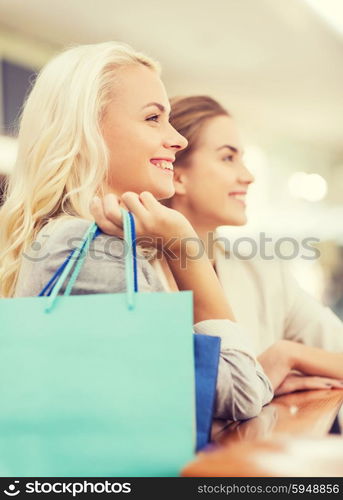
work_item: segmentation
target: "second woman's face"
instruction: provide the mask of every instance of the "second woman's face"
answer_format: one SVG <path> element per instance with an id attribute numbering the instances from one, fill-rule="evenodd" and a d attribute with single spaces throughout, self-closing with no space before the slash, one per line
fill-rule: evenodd
<path id="1" fill-rule="evenodd" d="M 132 191 L 138 193 L 149 191 L 158 199 L 170 198 L 174 193 L 173 176 L 173 162 L 177 151 L 186 147 L 187 141 L 169 123 L 170 106 L 165 89 L 158 75 L 152 70 L 142 65 L 131 65 L 120 70 L 114 86 L 114 98 L 107 108 L 102 121 L 102 132 L 109 151 L 110 158 L 108 188 L 118 196 L 127 191 Z"/>
<path id="2" fill-rule="evenodd" d="M 183 202 L 187 205 L 188 212 L 192 213 L 199 223 L 214 228 L 220 225 L 241 225 L 246 223 L 246 199 L 248 188 L 254 179 L 243 163 L 243 148 L 234 121 L 229 116 L 220 116 L 212 119 L 206 123 L 201 132 L 196 148 L 190 157 L 190 164 L 186 167 L 180 167 L 179 171 L 184 181 L 183 190 L 184 188 Z"/>

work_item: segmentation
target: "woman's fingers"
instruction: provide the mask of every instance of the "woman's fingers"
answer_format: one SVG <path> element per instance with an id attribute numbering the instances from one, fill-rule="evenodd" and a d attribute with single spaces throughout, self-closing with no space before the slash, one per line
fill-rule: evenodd
<path id="1" fill-rule="evenodd" d="M 133 192 L 125 192 L 121 197 L 127 207 L 129 211 L 133 213 L 133 215 L 137 217 L 139 221 L 143 222 L 145 220 L 149 217 L 149 213 L 148 211 L 142 203 L 139 197 L 139 195 Z"/>
<path id="2" fill-rule="evenodd" d="M 118 197 L 111 193 L 106 195 L 105 195 L 102 201 L 104 217 L 110 222 L 121 229 L 123 226 L 121 209 L 119 203 Z"/>
<path id="3" fill-rule="evenodd" d="M 307 390 L 324 389 L 331 388 L 334 386 L 334 382 L 319 378 L 320 377 L 305 377 L 301 384 L 299 384 L 299 389 L 297 390 Z"/>
<path id="4" fill-rule="evenodd" d="M 122 195 L 120 199 L 114 194 L 110 193 L 106 195 L 101 200 L 98 196 L 94 198 L 90 206 L 90 210 L 97 224 L 104 233 L 108 234 L 123 237 L 123 226 L 121 208 L 131 212 L 135 217 L 137 235 L 141 232 L 143 221 L 149 220 L 149 211 L 145 208 L 140 199 L 138 194 L 131 192 L 127 192 Z"/>
<path id="5" fill-rule="evenodd" d="M 153 194 L 147 191 L 143 191 L 139 196 L 139 198 L 144 207 L 148 210 L 153 210 L 159 207 L 161 207 L 161 205 L 158 201 L 153 195 Z"/>
<path id="6" fill-rule="evenodd" d="M 119 198 L 118 202 L 120 207 L 128 211 L 129 211 L 128 207 L 127 206 L 123 200 Z"/>
<path id="7" fill-rule="evenodd" d="M 103 232 L 107 234 L 114 235 L 123 238 L 122 222 L 122 218 L 120 209 L 118 201 L 115 195 L 110 194 L 105 196 L 103 200 L 97 197 L 93 198 L 90 206 L 90 210 L 97 224 Z"/>
<path id="8" fill-rule="evenodd" d="M 286 378 L 280 386 L 275 390 L 275 395 L 279 395 L 299 391 L 309 390 L 332 389 L 343 389 L 343 385 L 342 381 L 336 379 L 324 377 L 312 376 L 306 376 L 290 374 Z"/>
<path id="9" fill-rule="evenodd" d="M 126 192 L 119 196 L 109 193 L 101 200 L 97 197 L 93 200 L 90 209 L 92 214 L 96 222 L 103 232 L 112 235 L 123 237 L 123 226 L 121 208 L 125 209 L 133 214 L 135 221 L 135 225 L 137 240 L 137 244 L 151 247 L 162 248 L 164 241 L 169 241 L 175 234 L 190 235 L 196 234 L 187 219 L 180 213 L 163 206 L 150 192 L 145 191 L 139 194 L 132 192 Z"/>
<path id="10" fill-rule="evenodd" d="M 310 384 L 322 384 L 326 386 L 329 386 L 333 388 L 343 389 L 343 382 L 339 380 L 331 378 L 323 377 L 319 377 L 313 376 L 315 377 L 306 377 L 306 379 L 308 379 Z"/>

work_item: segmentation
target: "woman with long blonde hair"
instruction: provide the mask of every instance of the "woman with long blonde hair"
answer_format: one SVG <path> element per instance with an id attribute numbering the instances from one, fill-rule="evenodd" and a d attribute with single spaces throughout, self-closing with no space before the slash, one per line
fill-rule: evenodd
<path id="1" fill-rule="evenodd" d="M 272 387 L 235 320 L 207 255 L 197 255 L 200 241 L 188 220 L 179 212 L 162 205 L 159 201 L 174 195 L 173 164 L 176 153 L 186 147 L 188 141 L 172 127 L 169 121 L 170 105 L 159 72 L 158 63 L 122 44 L 109 42 L 72 48 L 54 58 L 40 73 L 25 104 L 20 127 L 18 157 L 0 213 L 0 291 L 3 298 L 36 296 L 69 254 L 76 240 L 80 240 L 99 213 L 109 214 L 110 224 L 103 223 L 103 230 L 115 227 L 114 238 L 104 233 L 95 240 L 72 290 L 73 294 L 115 293 L 125 291 L 125 283 L 121 205 L 134 215 L 138 237 L 149 241 L 150 246 L 164 253 L 180 290 L 194 290 L 194 329 L 196 333 L 218 336 L 222 339 L 218 376 L 215 416 L 237 419 L 254 417 L 273 396 Z M 138 260 L 138 275 L 141 292 L 163 291 L 163 287 L 150 263 L 142 256 Z"/>

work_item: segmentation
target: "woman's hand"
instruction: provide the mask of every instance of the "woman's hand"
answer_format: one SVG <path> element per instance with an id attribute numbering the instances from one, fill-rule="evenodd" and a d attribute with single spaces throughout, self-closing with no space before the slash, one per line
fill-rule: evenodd
<path id="1" fill-rule="evenodd" d="M 284 340 L 279 340 L 266 349 L 265 351 L 258 356 L 258 360 L 262 366 L 272 385 L 274 391 L 281 385 L 294 367 L 295 348 L 296 348 L 295 342 L 292 342 Z"/>
<path id="2" fill-rule="evenodd" d="M 136 226 L 137 243 L 142 246 L 152 246 L 162 251 L 166 258 L 179 290 L 192 290 L 194 299 L 194 323 L 209 319 L 228 319 L 234 321 L 234 317 L 215 272 L 210 262 L 200 239 L 187 219 L 179 212 L 160 204 L 150 192 L 144 192 L 139 195 L 132 192 L 126 192 L 119 198 L 113 194 L 106 195 L 103 199 L 95 198 L 90 206 L 90 210 L 96 222 L 103 232 L 123 238 L 123 227 L 120 207 L 127 209 L 134 215 Z"/>
<path id="3" fill-rule="evenodd" d="M 309 376 L 301 374 L 294 373 L 290 373 L 284 380 L 281 384 L 275 391 L 275 396 L 280 396 L 280 395 L 294 392 L 299 391 L 309 390 L 330 389 L 343 389 L 343 381 L 331 378 L 322 377 L 314 376 Z"/>
<path id="4" fill-rule="evenodd" d="M 187 219 L 179 212 L 163 205 L 149 192 L 143 192 L 139 194 L 132 192 L 126 192 L 120 198 L 113 194 L 106 194 L 103 199 L 97 197 L 93 199 L 90 209 L 95 221 L 102 231 L 108 234 L 123 238 L 123 229 L 122 216 L 120 208 L 124 208 L 134 214 L 137 239 L 137 243 L 143 246 L 152 246 L 159 249 L 166 247 L 171 250 L 174 243 L 178 242 L 183 238 L 196 237 L 196 233 Z"/>
<path id="5" fill-rule="evenodd" d="M 309 379 L 313 378 L 317 378 L 317 383 L 319 378 L 339 381 L 343 379 L 343 353 L 333 353 L 320 348 L 309 346 L 292 341 L 284 340 L 278 340 L 257 357 L 270 381 L 275 392 L 278 390 L 289 375 L 294 369 L 304 375 Z M 316 383 L 312 380 L 311 384 Z"/>

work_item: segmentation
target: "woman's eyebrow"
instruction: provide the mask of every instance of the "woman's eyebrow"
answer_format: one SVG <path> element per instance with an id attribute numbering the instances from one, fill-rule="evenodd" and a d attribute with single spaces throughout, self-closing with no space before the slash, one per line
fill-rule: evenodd
<path id="1" fill-rule="evenodd" d="M 218 151 L 222 149 L 226 148 L 230 149 L 233 153 L 237 153 L 239 152 L 238 149 L 230 145 L 224 145 L 217 148 L 217 152 Z"/>
<path id="2" fill-rule="evenodd" d="M 165 112 L 166 110 L 166 108 L 161 104 L 157 102 L 151 102 L 147 104 L 141 109 L 144 109 L 151 106 L 156 106 L 161 112 Z"/>

